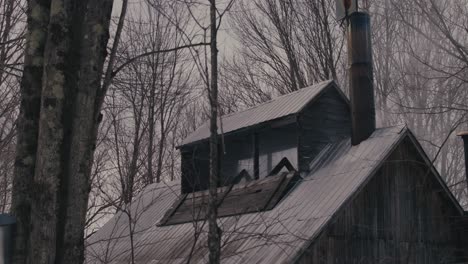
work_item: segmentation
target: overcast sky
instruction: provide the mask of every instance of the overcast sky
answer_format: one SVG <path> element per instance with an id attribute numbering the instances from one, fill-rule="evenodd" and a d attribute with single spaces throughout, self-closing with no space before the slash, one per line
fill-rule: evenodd
<path id="1" fill-rule="evenodd" d="M 234 49 L 236 45 L 236 42 L 231 31 L 229 24 L 229 12 L 223 19 L 222 24 L 218 33 L 218 48 L 220 51 L 220 57 L 228 56 L 232 55 Z M 120 14 L 122 4 L 122 0 L 114 0 L 113 11 L 113 16 L 117 19 Z M 129 4 L 128 9 L 135 8 L 136 4 L 146 0 L 129 0 Z M 216 1 L 222 6 L 227 1 Z M 235 9 L 235 6 L 232 8 Z"/>

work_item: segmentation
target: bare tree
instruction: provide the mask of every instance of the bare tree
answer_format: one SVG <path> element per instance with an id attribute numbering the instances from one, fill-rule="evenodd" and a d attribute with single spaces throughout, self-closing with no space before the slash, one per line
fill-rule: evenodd
<path id="1" fill-rule="evenodd" d="M 178 176 L 179 153 L 175 148 L 186 133 L 179 132 L 186 127 L 181 121 L 192 92 L 188 83 L 192 80 L 193 64 L 189 63 L 188 51 L 177 47 L 184 46 L 181 30 L 186 29 L 188 17 L 185 10 L 174 6 L 174 2 L 162 0 L 133 4 L 129 9 L 121 39 L 121 44 L 116 55 L 114 77 L 103 107 L 103 117 L 95 161 L 96 174 L 94 177 L 92 193 L 90 199 L 88 219 L 89 228 L 88 237 L 109 218 L 110 214 L 123 209 L 130 204 L 135 195 L 154 182 L 173 180 Z"/>
<path id="2" fill-rule="evenodd" d="M 375 14 L 374 42 L 382 48 L 376 49 L 377 91 L 382 112 L 381 119 L 384 124 L 406 121 L 417 135 L 430 155 L 434 156 L 436 152 L 440 151 L 435 162 L 447 182 L 458 197 L 462 197 L 466 189 L 460 164 L 463 164 L 461 143 L 453 136 L 445 143 L 441 135 L 451 133 L 449 129 L 457 120 L 462 119 L 462 124 L 466 122 L 466 99 L 468 95 L 466 91 L 467 84 L 466 73 L 468 66 L 466 58 L 468 42 L 465 19 L 468 12 L 465 1 L 443 1 L 420 0 L 416 1 L 376 1 L 370 8 Z"/>
<path id="3" fill-rule="evenodd" d="M 220 157 L 218 139 L 218 57 L 217 34 L 218 27 L 217 18 L 217 9 L 215 0 L 210 0 L 210 29 L 211 77 L 211 81 L 209 89 L 210 115 L 210 161 L 209 190 L 208 222 L 209 226 L 208 242 L 209 252 L 209 264 L 215 264 L 220 263 L 221 231 L 218 226 L 217 219 L 218 195 L 217 195 L 220 178 L 220 170 L 219 163 Z"/>
<path id="4" fill-rule="evenodd" d="M 467 39 L 465 18 L 467 10 L 464 1 L 445 1 L 420 0 L 416 1 L 366 1 L 364 7 L 372 16 L 375 76 L 375 90 L 379 124 L 386 126 L 407 122 L 432 156 L 441 144 L 441 136 L 446 134 L 451 124 L 466 112 L 466 55 Z M 221 105 L 224 112 L 230 112 L 265 101 L 277 93 L 282 94 L 320 80 L 334 78 L 346 89 L 346 64 L 342 57 L 343 44 L 342 29 L 333 19 L 333 1 L 291 1 L 257 0 L 252 2 L 241 1 L 234 11 L 237 15 L 230 21 L 239 44 L 236 53 L 223 64 L 221 75 L 222 91 Z M 450 184 L 460 182 L 461 144 L 455 139 L 450 139 L 436 160 L 439 168 Z"/>
<path id="5" fill-rule="evenodd" d="M 334 1 L 323 0 L 319 1 L 293 1 L 258 0 L 251 2 L 241 0 L 237 6 L 236 14 L 232 20 L 233 27 L 241 46 L 239 52 L 243 59 L 236 59 L 230 67 L 240 66 L 244 76 L 254 76 L 250 80 L 251 86 L 258 86 L 260 82 L 263 87 L 269 87 L 281 94 L 287 93 L 302 88 L 315 82 L 327 79 L 339 79 L 339 67 L 343 44 L 342 32 L 332 15 L 334 5 Z"/>
<path id="6" fill-rule="evenodd" d="M 11 190 L 14 160 L 16 127 L 15 122 L 17 114 L 19 102 L 19 78 L 23 55 L 24 41 L 24 1 L 1 0 L 0 3 L 0 99 L 0 197 L 0 212 L 5 212 L 9 211 L 11 202 Z"/>

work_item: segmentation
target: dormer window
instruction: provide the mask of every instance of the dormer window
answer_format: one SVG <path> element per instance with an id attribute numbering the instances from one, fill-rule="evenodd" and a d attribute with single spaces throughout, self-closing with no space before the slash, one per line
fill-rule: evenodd
<path id="1" fill-rule="evenodd" d="M 268 176 L 274 166 L 284 158 L 301 174 L 308 172 L 310 163 L 325 145 L 348 136 L 350 131 L 350 122 L 349 115 L 342 113 L 349 113 L 349 105 L 345 96 L 333 81 L 327 81 L 277 98 L 253 108 L 221 117 L 223 130 L 223 136 L 220 147 L 220 187 L 227 186 L 240 182 L 238 176 L 242 171 L 246 179 L 261 180 Z M 182 159 L 182 193 L 187 194 L 193 192 L 208 190 L 209 168 L 209 123 L 205 123 L 185 139 L 180 147 Z"/>
<path id="2" fill-rule="evenodd" d="M 287 159 L 283 159 L 281 163 L 276 166 L 274 171 L 279 173 L 257 180 L 248 180 L 250 176 L 246 170 L 242 171 L 237 179 L 241 182 L 234 184 L 218 188 L 218 197 L 219 201 L 218 210 L 218 216 L 222 217 L 250 213 L 271 210 L 294 185 L 299 178 L 297 171 L 293 169 Z M 208 190 L 186 193 L 180 197 L 166 213 L 164 217 L 160 220 L 159 225 L 171 225 L 195 221 L 205 220 L 207 215 L 208 203 Z"/>

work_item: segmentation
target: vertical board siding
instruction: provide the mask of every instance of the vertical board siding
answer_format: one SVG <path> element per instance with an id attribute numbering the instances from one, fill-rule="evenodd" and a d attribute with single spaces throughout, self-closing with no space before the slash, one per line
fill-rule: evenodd
<path id="1" fill-rule="evenodd" d="M 222 160 L 221 173 L 222 181 L 223 185 L 231 183 L 238 174 L 245 169 L 252 178 L 254 174 L 253 153 L 254 155 L 253 137 L 253 133 L 245 132 L 224 137 L 223 152 Z"/>
<path id="2" fill-rule="evenodd" d="M 254 140 L 254 133 L 257 133 L 258 140 L 259 168 L 259 178 L 263 178 L 267 176 L 270 171 L 285 157 L 289 160 L 294 167 L 297 168 L 297 128 L 295 124 L 291 124 L 278 127 L 273 127 L 267 126 L 250 131 L 231 135 L 225 137 L 225 152 L 223 156 L 222 171 L 223 182 L 226 184 L 232 183 L 232 180 L 244 169 L 254 178 L 254 155 L 255 151 Z"/>
<path id="3" fill-rule="evenodd" d="M 338 141 L 343 138 L 350 136 L 351 128 L 350 115 L 349 106 L 338 92 L 335 87 L 329 86 L 319 97 L 315 102 L 307 107 L 299 116 L 298 155 L 300 171 L 307 172 L 309 169 L 309 165 L 317 155 L 327 144 Z"/>
<path id="4" fill-rule="evenodd" d="M 182 188 L 181 189 L 183 193 L 193 192 L 194 191 L 203 190 L 208 188 L 209 172 L 209 144 L 200 144 L 192 147 L 185 147 L 181 149 L 181 168 L 182 172 L 181 177 Z"/>
<path id="5" fill-rule="evenodd" d="M 298 169 L 297 150 L 297 128 L 296 123 L 293 123 L 277 127 L 267 126 L 260 127 L 247 131 L 229 135 L 224 137 L 224 144 L 219 144 L 223 154 L 221 158 L 221 185 L 228 185 L 232 183 L 242 170 L 246 170 L 252 178 L 254 176 L 254 155 L 255 151 L 254 140 L 254 133 L 257 133 L 258 137 L 259 167 L 259 178 L 265 178 L 274 167 L 285 157 L 290 161 L 294 168 Z M 208 142 L 202 142 L 192 146 L 186 146 L 182 148 L 182 179 L 183 192 L 189 192 L 207 189 L 209 173 L 209 147 Z"/>
<path id="6" fill-rule="evenodd" d="M 462 240 L 464 236 L 457 227 L 457 223 L 461 218 L 459 213 L 446 197 L 441 186 L 430 173 L 416 153 L 414 148 L 406 139 L 392 154 L 377 173 L 360 193 L 341 210 L 333 219 L 330 224 L 307 250 L 298 262 L 299 264 L 316 263 L 338 264 L 343 263 L 403 263 L 422 264 L 459 263 L 468 259 L 458 257 L 467 255 L 467 246 Z"/>
<path id="7" fill-rule="evenodd" d="M 259 177 L 262 178 L 266 177 L 277 164 L 285 157 L 286 157 L 296 170 L 298 168 L 297 151 L 297 128 L 296 124 L 290 124 L 285 126 L 270 128 L 258 132 L 259 144 Z"/>

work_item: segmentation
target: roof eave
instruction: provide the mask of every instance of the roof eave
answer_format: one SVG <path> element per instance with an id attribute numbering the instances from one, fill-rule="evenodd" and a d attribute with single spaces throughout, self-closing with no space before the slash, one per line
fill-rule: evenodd
<path id="1" fill-rule="evenodd" d="M 294 118 L 293 122 L 297 122 L 297 117 L 300 112 L 284 116 L 274 119 L 259 123 L 249 126 L 241 128 L 236 130 L 221 134 L 218 134 L 218 136 L 228 136 L 250 130 L 256 130 L 261 129 L 266 127 L 270 124 L 280 121 L 292 118 Z M 176 149 L 180 149 L 184 147 L 188 147 L 196 145 L 205 142 L 209 140 L 209 138 L 205 138 L 198 140 L 188 143 L 176 146 Z M 285 126 L 290 124 L 292 123 L 286 123 L 284 124 L 275 126 L 276 128 L 279 127 Z"/>

